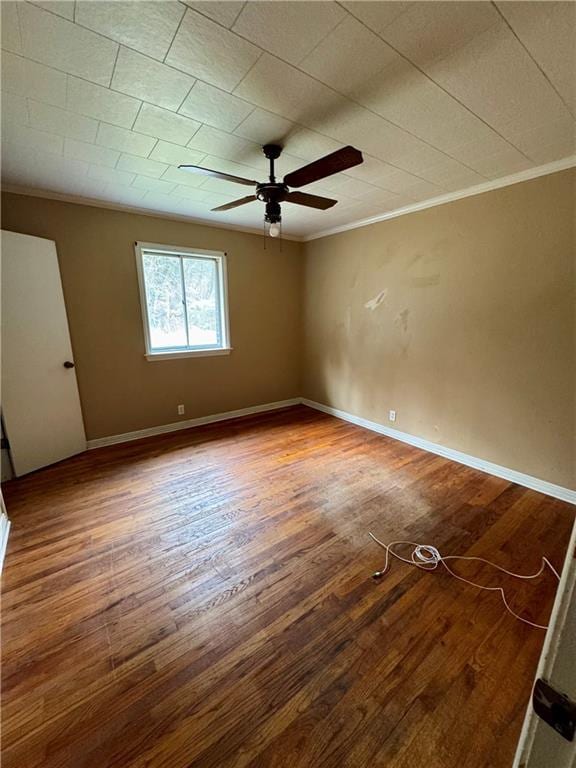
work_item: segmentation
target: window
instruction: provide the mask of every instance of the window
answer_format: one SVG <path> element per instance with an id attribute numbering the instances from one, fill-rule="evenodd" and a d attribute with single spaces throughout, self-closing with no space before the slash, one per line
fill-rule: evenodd
<path id="1" fill-rule="evenodd" d="M 225 253 L 141 243 L 136 243 L 136 253 L 146 345 L 146 357 L 150 360 L 165 359 L 177 357 L 225 354 L 230 353 L 227 313 Z"/>

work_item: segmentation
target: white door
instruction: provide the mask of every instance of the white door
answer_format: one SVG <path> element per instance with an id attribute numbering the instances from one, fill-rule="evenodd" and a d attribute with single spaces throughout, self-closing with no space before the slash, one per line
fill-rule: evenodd
<path id="1" fill-rule="evenodd" d="M 55 243 L 49 240 L 10 232 L 1 231 L 1 271 L 2 293 L 1 318 L 2 364 L 2 413 L 15 474 L 19 476 L 85 450 L 86 442 Z"/>
<path id="2" fill-rule="evenodd" d="M 568 547 L 559 585 L 536 676 L 544 680 L 551 685 L 553 689 L 573 702 L 576 702 L 576 525 L 575 523 Z M 574 768 L 576 764 L 576 740 L 570 741 L 557 733 L 554 728 L 536 715 L 530 703 L 527 711 L 521 736 L 512 768 Z"/>

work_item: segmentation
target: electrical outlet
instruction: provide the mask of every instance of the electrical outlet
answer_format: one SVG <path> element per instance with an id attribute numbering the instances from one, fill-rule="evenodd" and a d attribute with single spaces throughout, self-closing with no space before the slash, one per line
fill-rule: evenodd
<path id="1" fill-rule="evenodd" d="M 185 413 L 185 407 L 183 404 L 179 404 L 177 407 L 177 411 L 178 415 L 184 415 Z"/>
<path id="2" fill-rule="evenodd" d="M 389 421 L 391 422 L 395 422 L 396 420 L 396 411 L 394 410 L 389 410 Z"/>

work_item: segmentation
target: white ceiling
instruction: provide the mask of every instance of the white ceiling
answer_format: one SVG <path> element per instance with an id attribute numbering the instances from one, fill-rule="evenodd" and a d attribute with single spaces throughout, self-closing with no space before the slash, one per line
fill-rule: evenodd
<path id="1" fill-rule="evenodd" d="M 284 232 L 304 237 L 559 160 L 576 154 L 576 2 L 205 2 L 68 0 L 30 3 L 2 0 L 2 180 L 8 188 L 32 189 L 239 226 L 261 228 L 264 206 L 256 202 L 226 213 L 211 213 L 210 208 L 245 195 L 247 188 L 178 170 L 179 163 L 201 164 L 238 175 L 264 179 L 267 164 L 259 145 L 279 140 L 286 148 L 278 164 L 282 174 L 349 143 L 364 152 L 364 164 L 305 189 L 338 198 L 340 204 L 325 212 L 284 204 Z"/>

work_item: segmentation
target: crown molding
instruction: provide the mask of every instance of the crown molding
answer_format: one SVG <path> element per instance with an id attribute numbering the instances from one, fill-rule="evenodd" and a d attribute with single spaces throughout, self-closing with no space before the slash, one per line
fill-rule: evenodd
<path id="1" fill-rule="evenodd" d="M 35 197 L 81 205 L 100 208 L 170 220 L 205 226 L 211 228 L 240 232 L 255 235 L 262 237 L 262 230 L 230 224 L 226 225 L 209 220 L 168 212 L 163 212 L 96 199 L 73 195 L 69 195 L 55 192 L 22 187 L 14 185 L 2 185 L 2 193 L 7 193 Z M 302 242 L 304 238 L 296 235 L 289 235 L 282 233 L 282 239 L 297 242 Z"/>
<path id="2" fill-rule="evenodd" d="M 576 155 L 497 179 L 491 180 L 481 184 L 416 203 L 365 219 L 318 232 L 301 238 L 305 242 L 364 227 L 383 221 L 444 204 L 468 197 L 477 195 L 568 169 L 576 166 Z"/>

